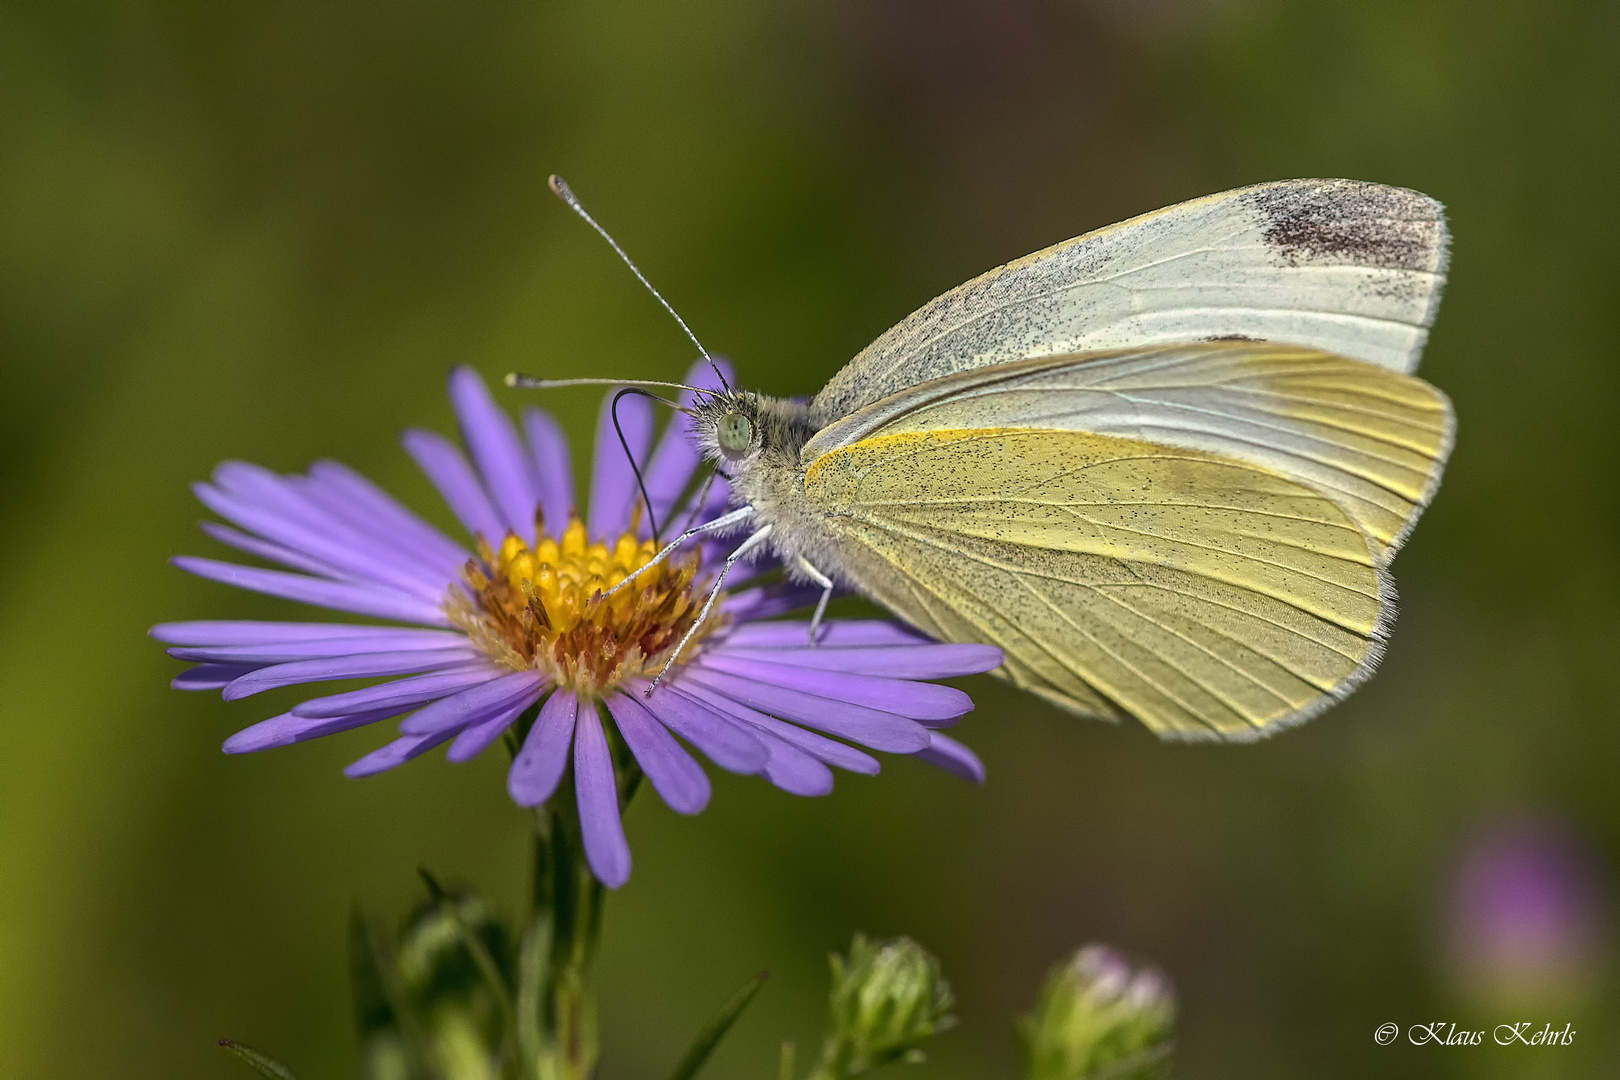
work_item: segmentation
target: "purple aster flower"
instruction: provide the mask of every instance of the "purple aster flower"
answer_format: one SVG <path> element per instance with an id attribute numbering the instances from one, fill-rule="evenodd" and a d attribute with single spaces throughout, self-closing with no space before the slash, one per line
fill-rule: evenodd
<path id="1" fill-rule="evenodd" d="M 1566 828 L 1546 819 L 1526 818 L 1505 820 L 1478 832 L 1464 847 L 1451 886 L 1448 933 L 1453 972 L 1466 989 L 1487 997 L 1506 1000 L 1559 998 L 1580 992 L 1592 980 L 1594 959 L 1602 954 L 1605 902 L 1601 864 L 1590 848 Z"/>
<path id="2" fill-rule="evenodd" d="M 349 468 L 326 460 L 293 477 L 230 461 L 194 489 L 204 505 L 236 527 L 205 521 L 203 531 L 229 546 L 290 569 L 266 569 L 186 555 L 173 561 L 186 571 L 229 584 L 397 625 L 318 622 L 209 621 L 159 624 L 151 634 L 195 666 L 173 681 L 180 689 L 221 689 L 227 701 L 290 685 L 359 678 L 388 679 L 363 689 L 316 697 L 234 734 L 223 745 L 227 753 L 255 752 L 399 717 L 400 737 L 348 766 L 352 778 L 382 772 L 447 742 L 451 761 L 470 760 L 516 725 L 529 724 L 509 773 L 509 794 L 523 807 L 544 804 L 562 785 L 570 763 L 587 858 L 598 879 L 613 888 L 628 880 L 631 859 L 622 828 L 613 741 L 620 742 L 661 798 L 678 813 L 697 813 L 710 799 L 710 783 L 687 745 L 724 770 L 759 775 L 794 795 L 820 795 L 832 790 L 831 766 L 873 775 L 880 765 L 866 750 L 914 755 L 972 780 L 982 780 L 982 766 L 970 750 L 938 732 L 973 708 L 967 694 L 928 680 L 986 671 L 1001 663 L 1000 650 L 984 645 L 934 643 L 887 621 L 832 621 L 812 646 L 806 622 L 760 621 L 804 605 L 814 594 L 787 582 L 760 583 L 766 563 L 735 567 L 723 598 L 651 696 L 645 690 L 697 617 L 725 549 L 713 539 L 652 567 L 656 550 L 632 472 L 605 406 L 598 427 L 588 515 L 576 515 L 568 447 L 555 420 L 537 408 L 524 410 L 520 432 L 471 368 L 450 376 L 450 396 L 469 456 L 438 433 L 409 430 L 403 442 L 475 542 L 470 552 Z M 680 423 L 671 423 L 653 451 L 651 406 L 640 397 L 622 400 L 618 418 L 659 523 L 708 521 L 726 507 L 728 490 L 719 480 L 686 497 L 701 460 Z M 688 375 L 694 386 L 710 374 L 705 364 Z M 635 586 L 597 597 L 629 576 Z"/>

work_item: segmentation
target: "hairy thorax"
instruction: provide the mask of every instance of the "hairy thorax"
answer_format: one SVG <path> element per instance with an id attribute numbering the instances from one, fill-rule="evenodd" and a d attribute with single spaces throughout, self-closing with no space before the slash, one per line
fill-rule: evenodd
<path id="1" fill-rule="evenodd" d="M 804 497 L 804 467 L 799 452 L 815 433 L 806 403 L 744 392 L 717 399 L 699 406 L 696 429 L 705 453 L 730 477 L 733 505 L 753 507 L 754 515 L 747 527 L 749 531 L 768 525 L 772 527 L 768 545 L 782 560 L 789 574 L 802 581 L 806 577 L 796 564 L 799 556 L 846 585 L 854 584 L 838 571 L 843 564 L 834 548 L 836 543 L 825 512 Z M 748 418 L 756 433 L 756 444 L 740 459 L 728 460 L 721 454 L 714 433 L 717 420 L 727 412 L 740 413 Z"/>

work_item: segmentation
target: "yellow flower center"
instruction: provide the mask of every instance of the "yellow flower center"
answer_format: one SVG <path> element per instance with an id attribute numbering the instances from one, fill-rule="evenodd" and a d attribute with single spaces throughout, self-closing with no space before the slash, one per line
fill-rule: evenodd
<path id="1" fill-rule="evenodd" d="M 542 670 L 561 686 L 590 694 L 616 686 L 625 679 L 656 672 L 694 623 L 702 600 L 693 596 L 692 584 L 701 560 L 699 554 L 646 567 L 658 549 L 652 540 L 637 540 L 635 523 L 612 544 L 589 543 L 583 522 L 574 515 L 558 540 L 541 533 L 534 548 L 510 532 L 496 552 L 480 537 L 479 551 L 483 563 L 470 559 L 464 572 L 472 597 L 453 587 L 446 608 L 454 623 L 497 662 L 516 670 Z M 635 581 L 610 597 L 598 596 L 631 577 Z"/>

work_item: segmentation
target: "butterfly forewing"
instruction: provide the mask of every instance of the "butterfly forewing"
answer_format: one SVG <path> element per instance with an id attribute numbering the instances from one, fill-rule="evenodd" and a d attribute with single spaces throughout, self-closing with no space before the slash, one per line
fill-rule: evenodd
<path id="1" fill-rule="evenodd" d="M 1415 368 L 1443 287 L 1449 240 L 1440 203 L 1407 189 L 1348 180 L 1289 180 L 1240 189 L 1183 203 L 1078 237 L 991 271 L 931 301 L 872 343 L 831 380 L 811 405 L 815 422 L 828 424 L 885 397 L 952 373 L 1036 357 L 1152 344 L 1235 337 L 1291 342 L 1407 373 Z"/>
<path id="2" fill-rule="evenodd" d="M 1369 670 L 1390 611 L 1383 577 L 1368 537 L 1334 502 L 1306 485 L 1251 464 L 1192 450 L 1085 432 L 994 428 L 880 434 L 820 456 L 806 473 L 804 494 L 828 514 L 828 527 L 848 558 L 845 569 L 860 588 L 926 630 L 953 640 L 988 640 L 1004 648 L 1013 680 L 1081 713 L 1128 713 L 1167 737 L 1247 739 L 1305 717 L 1351 687 Z"/>

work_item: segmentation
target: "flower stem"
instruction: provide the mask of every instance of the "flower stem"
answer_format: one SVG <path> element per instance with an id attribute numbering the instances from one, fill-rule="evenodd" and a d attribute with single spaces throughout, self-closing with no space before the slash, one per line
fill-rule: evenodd
<path id="1" fill-rule="evenodd" d="M 522 1080 L 590 1080 L 595 1068 L 598 1045 L 594 1002 L 586 982 L 601 934 L 606 892 L 591 870 L 585 855 L 573 778 L 567 774 L 551 799 L 535 811 L 533 840 L 532 909 L 523 937 L 517 1000 L 516 1035 Z M 639 786 L 642 773 L 627 749 L 614 745 L 622 813 Z"/>

